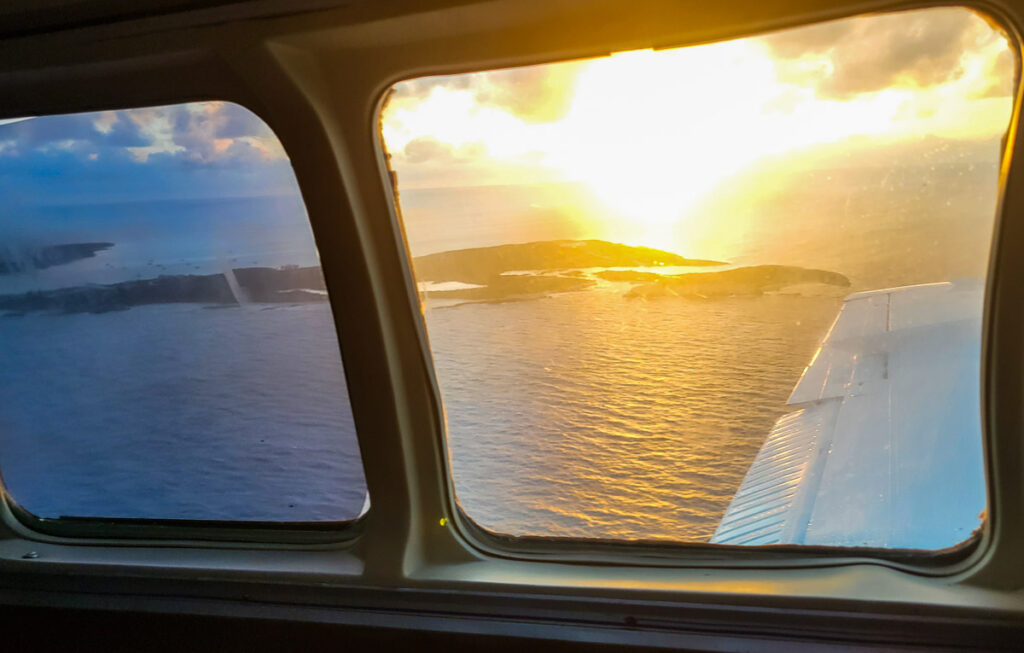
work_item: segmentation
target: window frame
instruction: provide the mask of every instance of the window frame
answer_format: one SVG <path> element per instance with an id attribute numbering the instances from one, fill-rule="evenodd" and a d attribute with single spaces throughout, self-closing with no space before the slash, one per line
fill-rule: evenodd
<path id="1" fill-rule="evenodd" d="M 18 503 L 3 483 L 3 469 L 0 470 L 0 520 L 14 521 L 35 533 L 72 540 L 79 538 L 122 538 L 126 540 L 160 541 L 164 540 L 283 544 L 326 544 L 348 545 L 362 533 L 362 524 L 371 507 L 367 492 L 364 498 L 364 508 L 355 518 L 348 520 L 275 522 L 254 520 L 215 520 L 193 519 L 87 517 L 70 516 L 58 518 L 40 517 Z M 174 102 L 126 106 L 115 105 L 94 111 L 148 109 L 177 106 L 193 102 L 230 102 L 250 112 L 277 136 L 274 128 L 258 113 L 244 104 L 214 96 Z M 332 312 L 332 323 L 339 347 L 339 359 L 348 392 L 350 377 L 345 365 L 339 329 L 335 317 L 340 311 L 328 286 L 328 303 Z M 39 114 L 33 118 L 91 113 L 70 111 Z"/>
<path id="2" fill-rule="evenodd" d="M 973 644 L 1024 632 L 1024 569 L 1016 552 L 1024 541 L 1024 444 L 1017 441 L 1024 430 L 1024 345 L 1017 334 L 1024 312 L 1015 289 L 1024 287 L 1024 259 L 1013 244 L 1024 242 L 1024 140 L 1016 137 L 1023 91 L 1017 84 L 992 253 L 984 319 L 982 378 L 989 512 L 979 545 L 962 560 L 935 570 L 857 555 L 818 557 L 799 550 L 783 562 L 739 555 L 669 558 L 613 554 L 610 558 L 547 555 L 528 559 L 484 550 L 458 519 L 444 467 L 442 416 L 406 246 L 379 158 L 377 119 L 382 93 L 404 78 L 601 55 L 611 51 L 696 44 L 875 11 L 944 6 L 907 0 L 838 0 L 824 9 L 814 0 L 796 0 L 782 5 L 734 0 L 709 6 L 666 0 L 566 0 L 557 4 L 538 0 L 394 0 L 260 20 L 189 25 L 186 18 L 151 18 L 0 41 L 0 116 L 18 116 L 173 103 L 214 97 L 246 106 L 273 129 L 291 157 L 319 250 L 347 376 L 360 380 L 349 390 L 368 489 L 374 505 L 351 542 L 284 544 L 246 540 L 204 541 L 182 531 L 160 540 L 49 535 L 26 527 L 5 508 L 0 523 L 0 604 L 98 606 L 224 615 L 271 615 L 317 623 L 376 623 L 385 628 L 441 628 L 589 642 L 741 647 L 790 637 L 813 647 L 823 642 Z M 959 3 L 997 19 L 1020 49 L 1024 9 L 1010 0 Z"/>
<path id="3" fill-rule="evenodd" d="M 988 536 L 994 512 L 991 508 L 993 494 L 987 416 L 982 414 L 982 441 L 990 516 L 964 541 L 943 549 L 926 550 L 796 545 L 736 546 L 700 542 L 618 541 L 608 539 L 504 535 L 481 526 L 464 510 L 456 499 L 443 420 L 434 432 L 441 439 L 436 444 L 442 453 L 450 521 L 467 544 L 483 554 L 517 560 L 587 562 L 601 564 L 626 564 L 640 566 L 706 566 L 755 565 L 776 566 L 859 562 L 889 564 L 893 568 L 926 575 L 949 576 L 962 573 L 982 557 L 991 540 Z M 945 7 L 957 7 L 974 11 L 1004 31 L 1016 56 L 1012 115 L 1006 132 L 1011 137 L 1017 121 L 1024 52 L 1021 39 L 1005 20 L 977 3 L 939 3 L 910 4 L 872 12 L 855 12 L 838 18 Z M 423 77 L 484 72 L 530 65 L 559 63 L 588 57 L 575 57 L 530 59 L 509 65 L 484 67 L 459 63 L 422 68 L 416 75 L 395 77 L 377 97 L 375 124 L 381 122 L 384 108 L 394 86 Z M 979 374 L 986 380 L 988 363 L 986 344 L 989 332 L 989 309 L 995 254 L 994 245 L 998 242 L 1006 168 L 1014 152 L 1004 138 L 998 203 L 993 220 L 993 248 L 990 252 L 989 272 L 986 278 L 985 311 L 982 327 L 982 362 Z M 398 194 L 383 137 L 378 127 L 375 142 L 383 184 L 391 196 L 391 217 L 402 240 L 411 287 L 416 288 L 411 252 L 406 241 Z M 422 343 L 424 364 L 429 368 L 437 414 L 445 415 L 424 317 L 417 324 Z M 744 38 L 787 29 L 782 27 L 742 33 L 730 38 Z M 661 48 L 699 46 L 703 41 L 663 44 Z M 419 293 L 412 293 L 412 299 L 419 315 L 424 314 Z M 983 389 L 981 412 L 986 408 Z"/>

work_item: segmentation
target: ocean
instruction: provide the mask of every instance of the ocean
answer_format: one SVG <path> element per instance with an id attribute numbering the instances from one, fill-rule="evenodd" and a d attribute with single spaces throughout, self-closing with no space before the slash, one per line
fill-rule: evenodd
<path id="1" fill-rule="evenodd" d="M 850 289 L 801 288 L 756 297 L 635 299 L 624 296 L 630 284 L 607 282 L 590 289 L 513 302 L 425 301 L 426 324 L 445 411 L 450 467 L 459 504 L 482 527 L 509 535 L 707 541 L 715 526 L 849 291 L 985 275 L 998 172 L 994 160 L 954 160 L 908 167 L 814 168 L 780 181 L 754 199 L 724 192 L 698 208 L 687 238 L 663 245 L 686 256 L 724 260 L 734 265 L 775 264 L 822 268 L 849 276 Z M 0 317 L 0 469 L 12 499 L 36 515 L 331 522 L 359 515 L 365 490 L 341 363 L 327 303 L 211 307 L 195 304 L 151 305 L 103 314 L 29 314 Z M 249 265 L 309 265 L 317 259 L 299 203 L 229 200 L 88 208 L 87 213 L 49 207 L 34 214 L 39 223 L 72 225 L 68 239 L 116 243 L 93 258 L 26 276 L 0 276 L 0 293 L 184 273 L 206 274 Z M 412 254 L 534 240 L 615 237 L 614 224 L 601 234 L 580 215 L 580 185 L 401 190 L 403 217 Z"/>
<path id="2" fill-rule="evenodd" d="M 344 521 L 359 515 L 366 490 L 329 305 L 316 304 L 208 308 L 194 304 L 151 305 L 102 314 L 31 314 L 0 319 L 0 390 L 4 398 L 0 419 L 0 468 L 7 491 L 22 507 L 39 516 L 282 521 Z"/>

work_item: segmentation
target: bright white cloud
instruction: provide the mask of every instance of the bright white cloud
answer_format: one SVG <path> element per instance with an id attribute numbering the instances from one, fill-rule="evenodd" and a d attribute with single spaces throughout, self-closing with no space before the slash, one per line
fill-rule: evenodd
<path id="1" fill-rule="evenodd" d="M 119 118 L 116 111 L 102 111 L 93 123 L 94 128 L 102 134 L 109 134 L 113 129 L 115 124 L 119 123 Z"/>

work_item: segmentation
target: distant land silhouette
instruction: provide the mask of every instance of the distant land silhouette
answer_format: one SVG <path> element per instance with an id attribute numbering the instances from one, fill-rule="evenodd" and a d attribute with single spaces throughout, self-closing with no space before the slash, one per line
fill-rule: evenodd
<path id="1" fill-rule="evenodd" d="M 728 265 L 721 261 L 686 258 L 677 254 L 651 248 L 630 246 L 598 240 L 559 240 L 463 249 L 417 257 L 414 262 L 417 280 L 423 282 L 456 282 L 478 286 L 435 289 L 428 288 L 422 294 L 433 299 L 457 299 L 478 302 L 514 301 L 543 297 L 550 293 L 583 290 L 596 285 L 599 279 L 637 284 L 626 293 L 627 297 L 658 297 L 675 296 L 699 298 L 757 295 L 803 284 L 822 284 L 840 287 L 851 286 L 848 278 L 835 272 L 777 265 L 766 265 L 716 271 L 673 274 L 634 270 L 602 270 L 582 272 L 591 268 L 680 267 L 707 267 Z"/>
<path id="2" fill-rule="evenodd" d="M 98 242 L 96 243 L 80 243 L 53 245 L 38 247 L 22 247 L 0 246 L 0 275 L 6 275 L 43 269 L 66 264 L 82 259 L 94 257 L 96 253 L 113 247 L 114 243 Z"/>
<path id="3" fill-rule="evenodd" d="M 694 273 L 674 275 L 654 275 L 654 279 L 642 273 L 634 280 L 651 282 L 635 286 L 627 293 L 626 297 L 644 297 L 677 296 L 710 298 L 715 297 L 757 295 L 806 284 L 821 284 L 848 288 L 851 284 L 847 277 L 836 272 L 781 265 L 760 265 L 706 273 Z"/>
<path id="4" fill-rule="evenodd" d="M 463 249 L 421 256 L 414 259 L 417 281 L 458 281 L 468 283 L 486 283 L 505 272 L 540 270 L 550 271 L 602 267 L 706 266 L 725 265 L 723 262 L 688 258 L 666 251 L 644 247 L 636 247 L 599 240 L 554 240 Z"/>
<path id="5" fill-rule="evenodd" d="M 66 313 L 100 313 L 127 309 L 138 305 L 177 303 L 200 303 L 222 305 L 236 305 L 242 301 L 258 303 L 298 303 L 324 301 L 328 298 L 320 267 L 292 267 L 274 268 L 254 267 L 234 269 L 233 273 L 242 291 L 243 297 L 236 297 L 224 274 L 194 275 L 163 275 L 152 279 L 128 281 L 105 285 L 88 285 L 0 296 L 0 309 L 15 313 L 46 311 Z"/>
<path id="6" fill-rule="evenodd" d="M 634 270 L 592 270 L 596 268 L 675 267 L 705 267 L 728 265 L 720 261 L 687 258 L 667 251 L 595 240 L 557 240 L 454 250 L 414 258 L 417 281 L 438 284 L 421 292 L 425 297 L 480 302 L 520 301 L 544 297 L 548 294 L 589 289 L 603 280 L 634 284 L 624 296 L 648 298 L 671 296 L 705 298 L 733 296 L 754 296 L 804 284 L 848 287 L 851 281 L 836 272 L 778 265 L 765 265 L 706 272 L 663 274 Z M 327 301 L 327 293 L 320 267 L 243 267 L 229 271 L 236 282 L 234 289 L 225 274 L 191 275 L 162 275 L 155 278 L 102 285 L 94 284 L 0 296 L 0 309 L 9 316 L 38 311 L 65 313 L 101 313 L 150 304 L 197 303 L 227 306 L 243 303 L 299 303 Z M 43 267 L 89 257 L 114 245 L 107 243 L 84 243 L 41 248 Z"/>

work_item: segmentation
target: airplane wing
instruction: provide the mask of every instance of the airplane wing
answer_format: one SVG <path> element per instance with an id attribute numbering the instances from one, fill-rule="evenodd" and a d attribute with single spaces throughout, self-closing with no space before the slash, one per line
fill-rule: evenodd
<path id="1" fill-rule="evenodd" d="M 847 298 L 839 314 L 786 403 L 794 409 L 776 422 L 711 539 L 712 543 L 742 545 L 794 544 L 913 549 L 942 549 L 966 540 L 980 524 L 986 498 L 981 428 L 979 361 L 983 288 L 981 281 L 965 280 L 856 293 Z"/>

